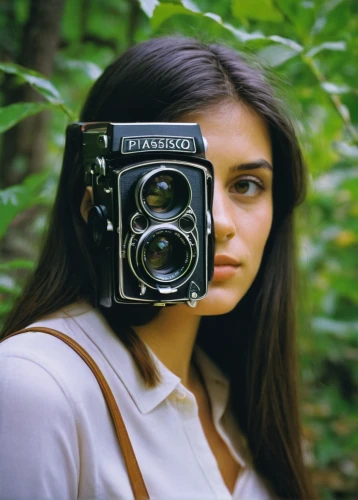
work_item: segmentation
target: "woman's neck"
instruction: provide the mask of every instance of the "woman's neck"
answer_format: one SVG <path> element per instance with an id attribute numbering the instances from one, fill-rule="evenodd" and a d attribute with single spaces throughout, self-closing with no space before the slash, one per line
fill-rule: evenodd
<path id="1" fill-rule="evenodd" d="M 165 307 L 160 312 L 151 322 L 143 326 L 135 326 L 134 329 L 138 335 L 150 348 L 167 368 L 180 378 L 184 386 L 190 389 L 195 382 L 196 377 L 196 373 L 191 361 L 192 354 L 200 321 L 200 316 L 198 315 L 185 304 L 179 304 L 172 307 Z"/>

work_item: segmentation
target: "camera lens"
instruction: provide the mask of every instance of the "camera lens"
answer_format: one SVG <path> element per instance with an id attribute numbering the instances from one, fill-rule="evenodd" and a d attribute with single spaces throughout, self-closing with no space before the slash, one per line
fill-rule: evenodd
<path id="1" fill-rule="evenodd" d="M 184 174 L 178 170 L 161 165 L 161 167 L 144 175 L 140 180 L 136 188 L 137 207 L 139 211 L 143 211 L 152 218 L 156 220 L 170 220 L 178 217 L 185 212 L 191 201 L 192 194 L 190 185 L 188 180 Z"/>
<path id="2" fill-rule="evenodd" d="M 144 191 L 144 198 L 146 202 L 148 207 L 154 212 L 160 212 L 158 213 L 166 212 L 170 209 L 173 203 L 174 191 L 173 182 L 173 178 L 169 175 L 157 175 L 159 176 L 152 177 L 146 185 Z"/>
<path id="3" fill-rule="evenodd" d="M 146 262 L 148 267 L 156 271 L 164 271 L 169 269 L 168 265 L 170 262 L 173 248 L 170 242 L 166 237 L 160 236 L 156 236 L 150 243 L 147 250 L 146 257 Z"/>
<path id="4" fill-rule="evenodd" d="M 177 230 L 167 229 L 158 231 L 154 231 L 143 241 L 142 252 L 142 262 L 147 273 L 156 280 L 161 281 L 172 281 L 183 275 L 186 271 L 192 260 L 192 252 L 190 244 L 185 236 Z"/>

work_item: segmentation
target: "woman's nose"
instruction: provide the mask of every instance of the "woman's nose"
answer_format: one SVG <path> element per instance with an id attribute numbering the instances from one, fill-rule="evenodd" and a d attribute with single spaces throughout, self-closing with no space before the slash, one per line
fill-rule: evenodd
<path id="1" fill-rule="evenodd" d="M 229 197 L 227 193 L 225 194 L 223 189 L 219 187 L 215 186 L 214 192 L 213 209 L 213 213 L 215 233 L 215 241 L 224 241 L 232 239 L 236 233 L 236 229 L 235 222 L 233 218 L 233 214 L 231 212 L 231 202 Z"/>

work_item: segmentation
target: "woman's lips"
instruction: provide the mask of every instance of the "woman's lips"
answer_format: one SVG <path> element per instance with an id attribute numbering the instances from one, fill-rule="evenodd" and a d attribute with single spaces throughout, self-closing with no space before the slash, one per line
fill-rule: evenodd
<path id="1" fill-rule="evenodd" d="M 223 281 L 228 279 L 232 277 L 236 274 L 238 270 L 241 265 L 237 260 L 232 257 L 224 255 L 216 255 L 214 261 L 214 268 L 213 281 Z"/>

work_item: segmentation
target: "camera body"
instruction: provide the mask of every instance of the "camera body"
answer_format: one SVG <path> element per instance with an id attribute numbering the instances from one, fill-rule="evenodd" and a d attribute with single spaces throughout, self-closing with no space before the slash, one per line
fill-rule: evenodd
<path id="1" fill-rule="evenodd" d="M 214 236 L 212 211 L 213 191 L 213 166 L 205 158 L 205 143 L 198 124 L 174 123 L 78 123 L 70 125 L 76 135 L 80 129 L 81 146 L 79 160 L 85 168 L 85 183 L 92 186 L 94 206 L 89 213 L 88 224 L 91 237 L 96 245 L 99 280 L 98 302 L 107 308 L 116 303 L 165 305 L 184 301 L 193 306 L 206 295 L 213 270 Z"/>

